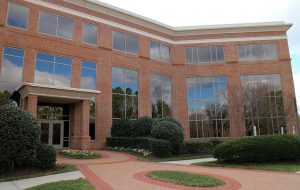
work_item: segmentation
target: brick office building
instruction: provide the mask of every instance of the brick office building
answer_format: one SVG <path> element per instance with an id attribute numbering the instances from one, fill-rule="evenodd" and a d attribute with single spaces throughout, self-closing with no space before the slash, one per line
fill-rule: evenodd
<path id="1" fill-rule="evenodd" d="M 142 116 L 162 117 L 171 115 L 180 121 L 184 128 L 185 138 L 208 138 L 217 137 L 228 138 L 253 135 L 253 126 L 257 126 L 257 135 L 279 133 L 298 133 L 295 103 L 295 96 L 286 31 L 292 26 L 282 22 L 174 28 L 108 5 L 89 0 L 0 0 L 0 81 L 1 101 L 8 97 L 39 120 L 42 131 L 41 140 L 60 148 L 65 147 L 85 149 L 102 147 L 105 142 L 105 137 L 110 136 L 110 129 L 113 119 L 124 117 L 132 119 Z"/>

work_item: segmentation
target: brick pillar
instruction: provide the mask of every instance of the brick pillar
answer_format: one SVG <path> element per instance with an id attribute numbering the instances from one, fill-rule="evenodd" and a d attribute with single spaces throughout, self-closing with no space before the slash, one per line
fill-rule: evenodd
<path id="1" fill-rule="evenodd" d="M 85 149 L 90 149 L 91 144 L 91 140 L 89 134 L 89 105 L 90 101 L 88 100 L 84 100 L 80 102 L 73 104 L 71 107 L 70 115 L 71 119 L 70 125 L 71 129 L 71 133 L 70 146 L 71 149 L 82 149 L 87 150 Z"/>
<path id="2" fill-rule="evenodd" d="M 26 97 L 27 101 L 26 102 L 27 106 L 26 104 L 25 108 L 34 118 L 37 118 L 37 103 L 38 97 L 33 95 L 28 95 L 28 97 Z"/>

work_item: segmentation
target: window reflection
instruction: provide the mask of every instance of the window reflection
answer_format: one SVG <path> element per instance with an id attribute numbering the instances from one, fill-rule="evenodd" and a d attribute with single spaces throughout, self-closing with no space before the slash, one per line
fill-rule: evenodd
<path id="1" fill-rule="evenodd" d="M 85 23 L 83 25 L 83 41 L 86 43 L 97 45 L 98 41 L 98 30 L 97 26 Z"/>
<path id="2" fill-rule="evenodd" d="M 136 71 L 132 70 L 115 67 L 113 67 L 112 70 L 112 111 L 113 119 L 123 118 L 136 119 L 138 116 L 138 75 Z"/>
<path id="3" fill-rule="evenodd" d="M 155 118 L 160 118 L 173 115 L 172 114 L 171 108 L 172 100 L 172 92 L 171 81 L 171 77 L 154 74 L 152 74 L 151 77 L 151 87 L 152 117 Z"/>
<path id="4" fill-rule="evenodd" d="M 185 50 L 185 55 L 186 63 L 207 63 L 224 61 L 224 47 L 219 45 L 220 46 L 204 46 L 186 47 Z"/>
<path id="5" fill-rule="evenodd" d="M 125 33 L 113 31 L 113 49 L 129 53 L 136 54 L 138 53 L 138 49 L 137 40 L 136 36 L 130 35 L 125 34 Z"/>
<path id="6" fill-rule="evenodd" d="M 83 61 L 81 64 L 81 88 L 86 89 L 96 90 L 96 63 L 88 61 Z"/>
<path id="7" fill-rule="evenodd" d="M 64 17 L 58 15 L 40 11 L 39 30 L 39 32 L 55 36 L 67 39 L 71 39 L 73 38 L 74 28 L 74 20 Z"/>
<path id="8" fill-rule="evenodd" d="M 151 42 L 150 45 L 150 57 L 151 59 L 160 60 L 168 62 L 170 62 L 170 48 L 169 46 L 154 42 Z"/>
<path id="9" fill-rule="evenodd" d="M 16 27 L 24 29 L 27 29 L 28 25 L 28 19 L 29 11 L 28 7 L 27 7 L 13 3 L 9 2 L 8 5 L 8 13 L 7 24 L 10 26 Z"/>
<path id="10" fill-rule="evenodd" d="M 96 134 L 96 127 L 95 123 L 96 111 L 96 102 L 95 97 L 93 97 L 90 102 L 90 115 L 89 130 L 89 134 L 91 138 L 91 140 L 95 140 Z"/>
<path id="11" fill-rule="evenodd" d="M 253 135 L 253 126 L 256 126 L 258 135 L 272 134 L 281 132 L 281 127 L 286 131 L 285 117 L 282 93 L 281 82 L 281 78 L 280 74 L 271 74 L 267 75 L 245 75 L 241 76 L 241 80 L 243 89 L 244 107 L 245 115 L 246 135 L 250 136 Z"/>
<path id="12" fill-rule="evenodd" d="M 19 49 L 7 47 L 4 47 L 3 56 L 3 63 L 1 69 L 1 74 L 0 79 L 1 81 L 14 82 L 20 82 L 22 81 L 23 71 L 24 53 L 24 51 L 23 49 Z"/>
<path id="13" fill-rule="evenodd" d="M 228 112 L 227 91 L 227 80 L 226 76 L 219 76 L 217 77 L 207 77 L 191 78 L 187 78 L 187 88 L 188 108 L 190 131 L 190 137 L 193 138 L 218 137 L 225 137 L 230 136 L 230 130 Z"/>
<path id="14" fill-rule="evenodd" d="M 35 79 L 35 83 L 53 85 L 65 87 L 70 87 L 71 85 L 71 71 L 72 59 L 66 57 L 62 57 L 48 54 L 37 53 L 36 58 Z"/>
<path id="15" fill-rule="evenodd" d="M 273 60 L 277 59 L 277 55 L 276 44 L 245 44 L 241 45 L 238 45 L 239 60 L 241 61 L 245 61 L 264 60 Z"/>

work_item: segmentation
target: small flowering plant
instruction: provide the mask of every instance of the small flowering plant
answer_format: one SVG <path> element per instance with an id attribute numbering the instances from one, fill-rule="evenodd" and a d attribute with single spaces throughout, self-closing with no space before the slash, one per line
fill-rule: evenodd
<path id="1" fill-rule="evenodd" d="M 131 152 L 139 154 L 145 156 L 143 157 L 148 157 L 152 154 L 151 151 L 145 149 L 133 148 L 116 147 L 115 147 L 108 147 L 104 148 L 107 150 L 122 151 L 127 152 Z"/>
<path id="2" fill-rule="evenodd" d="M 59 152 L 60 155 L 71 158 L 78 159 L 90 159 L 99 158 L 102 156 L 100 155 L 90 151 L 82 150 L 75 150 L 69 149 L 67 150 L 63 150 Z"/>

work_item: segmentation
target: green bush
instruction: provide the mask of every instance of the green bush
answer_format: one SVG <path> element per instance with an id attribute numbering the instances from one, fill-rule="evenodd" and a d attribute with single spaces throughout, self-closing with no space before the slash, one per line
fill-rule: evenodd
<path id="1" fill-rule="evenodd" d="M 122 119 L 113 120 L 112 125 L 111 132 L 111 136 L 114 137 L 130 137 L 131 135 L 131 130 L 132 124 L 131 120 L 124 118 L 120 118 Z"/>
<path id="2" fill-rule="evenodd" d="M 174 123 L 175 123 L 182 128 L 182 126 L 180 122 L 175 119 L 176 118 L 171 117 L 167 116 L 169 117 L 165 117 L 155 120 L 157 121 L 153 124 L 155 124 L 162 121 L 168 121 Z"/>
<path id="3" fill-rule="evenodd" d="M 56 156 L 56 152 L 54 147 L 50 145 L 42 144 L 40 144 L 37 149 L 36 158 L 36 166 L 42 169 L 51 169 L 55 167 Z"/>
<path id="4" fill-rule="evenodd" d="M 206 141 L 200 142 L 202 141 L 186 141 L 184 145 L 185 145 L 184 147 L 185 153 L 194 154 L 209 154 L 211 153 L 213 148 L 213 144 L 210 142 Z"/>
<path id="5" fill-rule="evenodd" d="M 222 143 L 218 145 L 214 148 L 213 153 L 214 157 L 223 162 L 246 163 L 259 163 L 266 162 L 285 161 L 300 160 L 300 139 L 298 136 L 286 135 L 267 135 L 265 136 L 247 137 Z"/>
<path id="6" fill-rule="evenodd" d="M 182 128 L 175 123 L 168 121 L 160 121 L 155 124 L 152 129 L 151 134 L 153 138 L 166 140 L 170 142 L 172 146 L 172 153 L 174 154 L 178 154 L 182 153 L 183 149 L 183 138 L 184 140 L 183 132 Z"/>
<path id="7" fill-rule="evenodd" d="M 151 132 L 152 126 L 155 120 L 150 117 L 145 117 L 147 116 L 139 118 L 133 122 L 131 132 L 132 137 L 147 137 L 151 136 Z"/>
<path id="8" fill-rule="evenodd" d="M 154 156 L 159 158 L 163 158 L 170 157 L 172 148 L 171 143 L 169 141 L 158 139 L 152 139 L 150 142 L 151 147 L 151 151 Z"/>
<path id="9" fill-rule="evenodd" d="M 19 168 L 25 166 L 32 165 L 35 159 L 36 151 L 38 144 L 39 144 L 40 132 L 37 122 L 30 114 L 14 106 L 10 105 L 0 106 L 0 173 L 19 167 Z"/>
<path id="10" fill-rule="evenodd" d="M 149 150 L 151 149 L 149 142 L 149 140 L 152 138 L 146 137 L 138 137 L 134 138 L 130 137 L 110 137 L 106 139 L 106 146 L 109 147 L 116 147 L 133 148 L 137 148 Z"/>
<path id="11" fill-rule="evenodd" d="M 213 146 L 214 147 L 219 144 L 223 143 L 223 140 L 216 138 L 212 139 L 208 141 L 211 142 Z"/>

